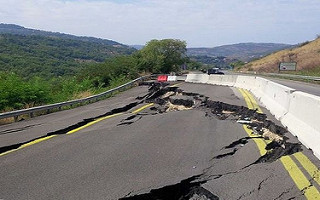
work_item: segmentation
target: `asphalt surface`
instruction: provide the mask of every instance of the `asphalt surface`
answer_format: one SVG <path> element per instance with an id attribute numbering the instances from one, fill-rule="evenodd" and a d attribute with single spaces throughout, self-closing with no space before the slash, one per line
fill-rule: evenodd
<path id="1" fill-rule="evenodd" d="M 87 127 L 83 128 L 72 134 L 63 133 L 48 139 L 0 156 L 0 199 L 6 200 L 13 199 L 116 199 L 124 198 L 131 199 L 150 199 L 156 193 L 170 196 L 166 199 L 290 199 L 307 199 L 304 194 L 312 187 L 320 191 L 319 186 L 314 177 L 309 176 L 307 172 L 303 171 L 304 175 L 310 180 L 310 186 L 300 189 L 293 180 L 279 159 L 269 162 L 255 163 L 261 156 L 258 148 L 253 139 L 248 139 L 246 144 L 239 144 L 232 148 L 225 148 L 241 138 L 249 137 L 243 126 L 234 120 L 221 120 L 214 116 L 208 116 L 206 108 L 197 108 L 159 113 L 155 108 L 160 105 L 143 102 L 125 111 Z M 66 111 L 59 112 L 36 118 L 0 127 L 0 147 L 5 147 L 34 140 L 36 138 L 46 137 L 50 133 L 64 129 L 86 119 L 102 115 L 116 108 L 120 108 L 137 101 L 136 97 L 145 95 L 148 91 L 148 86 L 139 86 L 131 89 L 107 100 Z M 181 83 L 178 87 L 184 91 L 204 95 L 213 101 L 218 101 L 239 106 L 248 106 L 239 90 L 233 88 L 198 84 Z M 311 152 L 302 146 L 302 151 L 315 166 L 319 167 L 320 163 Z M 190 198 L 172 197 L 171 193 L 182 193 L 186 190 Z M 286 132 L 289 142 L 298 143 L 297 139 Z M 279 124 L 266 110 L 262 108 L 263 112 L 273 121 Z M 144 109 L 136 110 L 145 105 L 149 106 Z M 297 166 L 302 169 L 302 165 Z"/>
<path id="2" fill-rule="evenodd" d="M 271 78 L 266 78 L 275 82 L 286 86 L 297 90 L 300 91 L 304 92 L 318 96 L 320 96 L 320 85 L 318 84 L 307 83 L 298 81 L 288 80 L 279 79 Z"/>
<path id="3" fill-rule="evenodd" d="M 300 81 L 295 81 L 293 80 L 276 78 L 264 77 L 265 78 L 272 81 L 291 88 L 310 94 L 318 96 L 320 96 L 320 84 L 309 83 Z M 235 73 L 231 71 L 224 71 L 225 74 L 229 74 L 230 75 L 235 74 L 244 75 L 240 73 Z"/>

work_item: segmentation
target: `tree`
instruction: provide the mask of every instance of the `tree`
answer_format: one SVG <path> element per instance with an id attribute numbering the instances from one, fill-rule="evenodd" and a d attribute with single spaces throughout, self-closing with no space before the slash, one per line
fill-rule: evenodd
<path id="1" fill-rule="evenodd" d="M 147 45 L 136 54 L 138 58 L 139 62 L 138 66 L 139 70 L 147 72 L 156 73 L 168 73 L 174 71 L 179 71 L 181 65 L 185 62 L 186 56 L 186 42 L 184 41 L 172 39 L 166 39 L 162 40 L 152 40 L 146 44 Z"/>

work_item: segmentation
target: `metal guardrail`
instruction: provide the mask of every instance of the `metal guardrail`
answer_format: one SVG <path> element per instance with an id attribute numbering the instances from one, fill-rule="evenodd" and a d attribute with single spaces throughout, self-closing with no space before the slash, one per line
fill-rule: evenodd
<path id="1" fill-rule="evenodd" d="M 89 102 L 88 103 L 97 101 L 98 99 L 110 94 L 114 92 L 130 86 L 137 82 L 142 81 L 148 78 L 152 78 L 158 75 L 152 75 L 150 76 L 146 76 L 140 77 L 127 83 L 99 94 L 80 99 L 74 100 L 58 103 L 47 105 L 29 108 L 27 109 L 18 110 L 9 112 L 1 113 L 0 114 L 0 119 L 14 117 L 15 121 L 19 118 L 17 117 L 21 115 L 29 114 L 32 119 L 34 112 L 47 111 L 48 114 L 52 109 L 57 109 L 62 110 L 60 109 L 64 106 L 71 106 L 76 104 L 85 103 Z"/>

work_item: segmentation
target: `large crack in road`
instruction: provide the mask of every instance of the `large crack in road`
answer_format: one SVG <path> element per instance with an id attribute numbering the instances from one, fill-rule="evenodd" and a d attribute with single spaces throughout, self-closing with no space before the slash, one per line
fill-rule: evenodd
<path id="1" fill-rule="evenodd" d="M 156 110 L 160 113 L 183 110 L 195 109 L 204 110 L 206 117 L 215 117 L 220 120 L 232 120 L 245 125 L 257 136 L 254 138 L 259 138 L 272 141 L 266 147 L 267 153 L 259 158 L 254 164 L 265 162 L 272 162 L 283 156 L 292 154 L 303 150 L 300 143 L 289 143 L 286 136 L 287 130 L 268 119 L 266 114 L 260 113 L 256 110 L 250 109 L 243 106 L 233 105 L 218 101 L 213 101 L 201 94 L 185 92 L 177 87 L 165 87 L 160 84 L 153 83 L 150 88 L 153 93 L 146 98 L 146 102 L 151 102 L 158 105 L 151 109 Z M 239 144 L 245 145 L 248 141 L 252 139 L 251 137 L 246 137 L 233 142 L 224 148 L 233 148 Z M 234 154 L 237 150 L 236 148 L 225 155 L 216 156 L 219 158 Z"/>
<path id="2" fill-rule="evenodd" d="M 208 174 L 210 170 L 208 169 L 204 170 L 202 176 L 208 177 L 202 181 L 195 182 L 196 185 L 189 184 L 188 179 L 184 180 L 177 184 L 168 186 L 158 189 L 152 189 L 149 193 L 122 198 L 125 199 L 160 199 L 164 200 L 179 199 L 194 199 L 193 195 L 199 195 L 193 191 L 207 191 L 201 185 L 212 179 L 218 179 L 227 174 L 235 174 L 254 165 L 269 162 L 273 162 L 286 155 L 290 155 L 303 150 L 300 143 L 289 143 L 286 136 L 287 130 L 282 127 L 277 125 L 272 121 L 267 118 L 266 114 L 259 113 L 258 111 L 242 106 L 233 105 L 218 101 L 213 101 L 201 94 L 186 92 L 176 87 L 166 87 L 160 84 L 151 83 L 150 88 L 150 94 L 144 97 L 146 102 L 155 103 L 155 106 L 150 109 L 159 113 L 195 109 L 202 110 L 208 118 L 214 117 L 220 120 L 230 120 L 246 126 L 250 129 L 255 136 L 253 137 L 245 137 L 237 140 L 224 147 L 223 149 L 230 149 L 230 152 L 224 153 L 216 156 L 211 159 L 222 159 L 235 155 L 238 150 L 249 142 L 249 140 L 256 139 L 268 140 L 272 141 L 266 146 L 267 153 L 259 158 L 254 162 L 234 172 L 230 172 L 225 174 L 216 175 Z M 220 198 L 208 191 L 209 196 L 204 196 L 196 199 L 218 199 Z"/>
<path id="3" fill-rule="evenodd" d="M 70 131 L 78 128 L 83 126 L 100 118 L 103 117 L 111 115 L 120 113 L 125 112 L 142 103 L 142 102 L 137 101 L 129 104 L 122 107 L 117 108 L 98 116 L 91 118 L 85 119 L 82 121 L 73 125 L 67 127 L 63 129 L 58 130 L 53 132 L 47 133 L 47 134 L 40 137 L 38 137 L 28 141 L 20 143 L 2 147 L 0 147 L 0 154 L 6 152 L 16 149 L 17 149 L 22 146 L 31 142 L 44 138 L 54 135 L 61 135 L 66 134 Z"/>
<path id="4" fill-rule="evenodd" d="M 120 200 L 217 200 L 220 198 L 215 195 L 201 186 L 203 184 L 207 182 L 207 180 L 200 180 L 201 176 L 202 175 L 196 175 L 198 176 L 193 176 L 184 180 L 183 180 L 179 183 L 162 187 L 162 188 L 157 189 L 153 189 L 148 193 L 136 195 L 128 197 L 120 198 Z"/>

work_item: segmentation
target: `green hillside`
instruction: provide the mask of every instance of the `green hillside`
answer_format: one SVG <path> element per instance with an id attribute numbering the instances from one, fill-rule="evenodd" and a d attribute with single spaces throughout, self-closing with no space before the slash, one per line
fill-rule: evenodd
<path id="1" fill-rule="evenodd" d="M 107 45 L 112 45 L 121 46 L 125 47 L 125 45 L 119 43 L 111 40 L 97 38 L 91 37 L 78 36 L 67 34 L 57 32 L 53 32 L 38 30 L 23 27 L 18 25 L 12 24 L 6 24 L 0 23 L 0 33 L 5 34 L 11 34 L 28 36 L 32 35 L 39 36 L 43 36 L 55 38 L 68 39 L 81 41 L 88 42 L 92 42 Z"/>
<path id="2" fill-rule="evenodd" d="M 186 42 L 172 39 L 156 40 L 152 40 L 140 51 L 134 50 L 123 45 L 109 45 L 92 42 L 42 36 L 28 35 L 0 34 L 0 112 L 4 112 L 14 110 L 86 97 L 95 94 L 102 92 L 120 85 L 139 76 L 152 73 L 167 73 L 180 71 L 181 66 L 188 61 L 185 56 L 186 48 Z"/>
<path id="3" fill-rule="evenodd" d="M 188 50 L 187 54 L 190 56 L 199 56 L 220 57 L 218 56 L 226 57 L 230 59 L 237 59 L 243 61 L 249 61 L 264 56 L 273 52 L 292 47 L 292 45 L 285 44 L 267 43 L 241 43 L 239 44 L 225 45 L 212 48 L 188 48 Z"/>
<path id="4" fill-rule="evenodd" d="M 32 35 L 26 35 L 0 34 L 0 71 L 10 71 L 24 76 L 25 77 L 31 77 L 35 75 L 48 78 L 54 76 L 72 75 L 85 64 L 95 62 L 102 62 L 106 59 L 118 55 L 127 55 L 132 53 L 136 50 L 123 46 L 116 46 L 92 42 L 59 38 L 57 37 L 40 36 Z"/>

